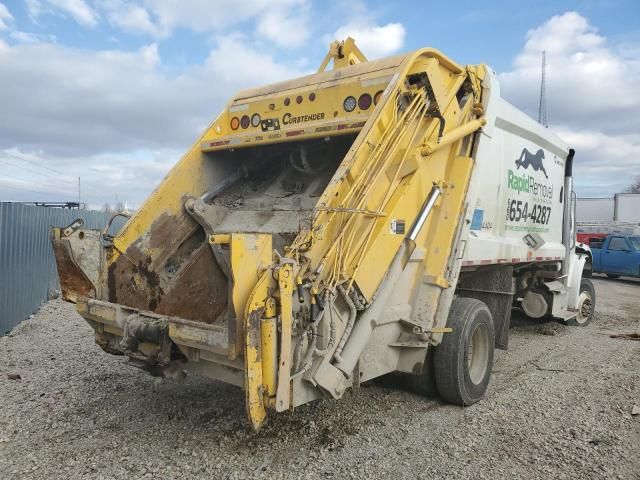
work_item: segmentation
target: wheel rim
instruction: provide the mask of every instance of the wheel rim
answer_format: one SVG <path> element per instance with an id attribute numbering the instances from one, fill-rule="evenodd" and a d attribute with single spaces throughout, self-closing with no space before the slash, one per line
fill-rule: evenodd
<path id="1" fill-rule="evenodd" d="M 472 334 L 467 353 L 467 365 L 470 379 L 476 385 L 481 383 L 487 373 L 489 354 L 489 338 L 487 331 L 482 325 L 478 325 Z"/>
<path id="2" fill-rule="evenodd" d="M 593 300 L 589 292 L 583 290 L 580 294 L 578 301 L 578 305 L 576 319 L 577 323 L 582 324 L 588 321 L 592 313 L 593 304 Z"/>

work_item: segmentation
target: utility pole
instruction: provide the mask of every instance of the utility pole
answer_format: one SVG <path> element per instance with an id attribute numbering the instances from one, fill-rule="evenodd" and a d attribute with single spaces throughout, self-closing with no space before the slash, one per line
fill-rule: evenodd
<path id="1" fill-rule="evenodd" d="M 78 180 L 78 210 L 80 210 L 81 206 L 81 180 L 79 175 Z"/>
<path id="2" fill-rule="evenodd" d="M 544 126 L 544 127 L 548 127 L 547 120 L 546 97 L 546 51 L 542 51 L 541 74 L 541 81 L 540 92 L 539 107 L 538 122 Z"/>

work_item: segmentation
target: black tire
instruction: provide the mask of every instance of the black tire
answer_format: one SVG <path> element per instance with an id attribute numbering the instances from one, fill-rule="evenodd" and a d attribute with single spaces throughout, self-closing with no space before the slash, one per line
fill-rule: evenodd
<path id="1" fill-rule="evenodd" d="M 582 278 L 580 286 L 578 309 L 576 317 L 567 321 L 567 325 L 584 327 L 591 323 L 595 314 L 596 298 L 596 292 L 593 284 L 590 280 Z"/>
<path id="2" fill-rule="evenodd" d="M 448 317 L 447 326 L 452 328 L 453 332 L 444 334 L 442 342 L 435 350 L 435 374 L 437 387 L 442 399 L 450 403 L 464 406 L 474 404 L 483 398 L 490 380 L 493 363 L 495 344 L 495 336 L 492 315 L 486 304 L 479 300 L 468 298 L 456 298 L 452 303 Z M 474 355 L 469 361 L 470 346 L 473 342 Z"/>
<path id="3" fill-rule="evenodd" d="M 593 273 L 593 269 L 592 262 L 591 258 L 587 258 L 587 259 L 583 268 L 583 272 L 582 276 L 586 278 L 591 278 Z"/>
<path id="4" fill-rule="evenodd" d="M 438 391 L 435 376 L 435 364 L 434 359 L 436 347 L 430 346 L 427 351 L 421 372 L 418 374 L 409 374 L 407 377 L 407 386 L 414 392 L 427 397 L 433 398 L 438 397 Z"/>
<path id="5" fill-rule="evenodd" d="M 607 277 L 612 279 L 616 279 L 620 277 L 621 276 L 617 274 L 613 274 L 607 273 L 606 275 Z"/>

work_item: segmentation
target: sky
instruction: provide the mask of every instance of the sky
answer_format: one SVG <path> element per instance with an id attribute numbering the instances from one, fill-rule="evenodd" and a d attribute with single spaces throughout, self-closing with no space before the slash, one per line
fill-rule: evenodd
<path id="1" fill-rule="evenodd" d="M 332 40 L 352 36 L 370 60 L 431 45 L 461 63 L 488 63 L 500 76 L 502 96 L 537 119 L 540 83 L 540 53 L 547 51 L 547 117 L 549 126 L 576 150 L 574 174 L 578 196 L 609 196 L 626 188 L 640 169 L 640 0 L 544 0 L 521 2 L 502 0 L 439 2 L 430 1 L 198 0 L 0 0 L 0 201 L 78 201 L 78 177 L 82 177 L 79 198 L 93 208 L 124 199 L 130 208 L 137 208 L 237 90 L 312 73 L 318 67 Z"/>

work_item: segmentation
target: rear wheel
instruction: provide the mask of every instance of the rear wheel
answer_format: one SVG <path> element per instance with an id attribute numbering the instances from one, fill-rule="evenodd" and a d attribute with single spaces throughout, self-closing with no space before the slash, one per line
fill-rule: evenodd
<path id="1" fill-rule="evenodd" d="M 580 290 L 578 301 L 576 317 L 567 321 L 567 324 L 573 326 L 587 326 L 592 320 L 595 312 L 596 296 L 595 289 L 591 281 L 587 279 L 581 279 Z"/>
<path id="2" fill-rule="evenodd" d="M 486 391 L 490 379 L 494 356 L 495 338 L 493 321 L 491 313 L 486 304 L 479 300 L 468 298 L 457 298 L 453 301 L 448 317 L 447 326 L 452 328 L 453 332 L 444 334 L 442 342 L 435 350 L 435 375 L 437 387 L 441 397 L 448 402 L 460 405 L 471 405 L 482 399 Z"/>

